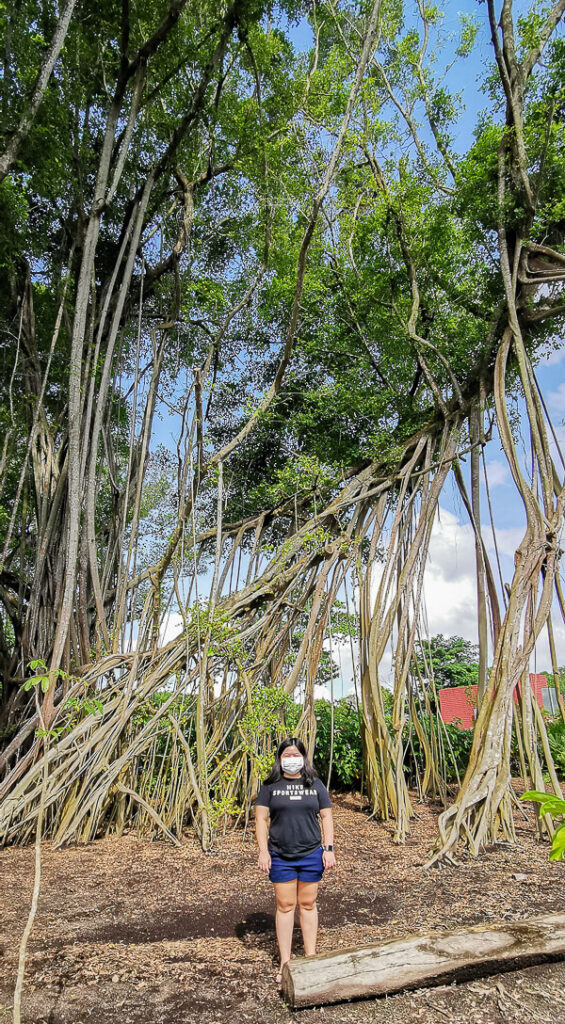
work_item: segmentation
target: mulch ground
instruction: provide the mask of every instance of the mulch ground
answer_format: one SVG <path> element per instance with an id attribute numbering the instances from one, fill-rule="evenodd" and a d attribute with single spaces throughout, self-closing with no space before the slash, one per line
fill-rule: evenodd
<path id="1" fill-rule="evenodd" d="M 231 834 L 218 840 L 215 850 L 205 855 L 189 833 L 181 848 L 128 836 L 57 850 L 44 843 L 41 897 L 29 948 L 22 1016 L 24 1024 L 233 1024 L 250 1021 L 256 1024 L 356 1024 L 361 1022 L 419 1024 L 446 1022 L 482 1024 L 549 1022 L 565 1018 L 565 963 L 556 963 L 440 987 L 421 989 L 390 997 L 293 1012 L 284 1003 L 274 984 L 276 957 L 272 886 L 257 868 L 253 835 Z M 538 842 L 533 821 L 518 822 L 518 847 L 489 846 L 479 860 L 464 858 L 458 866 L 424 871 L 423 861 L 435 837 L 435 810 L 421 806 L 405 847 L 392 844 L 393 825 L 371 821 L 353 796 L 335 797 L 337 870 L 326 873 L 319 895 L 320 927 L 318 952 L 417 933 L 560 912 L 564 909 L 565 863 L 548 863 L 548 845 Z M 10 1020 L 18 952 L 33 887 L 34 849 L 14 847 L 0 850 L 0 1022 Z M 304 954 L 298 926 L 295 931 L 294 953 Z"/>

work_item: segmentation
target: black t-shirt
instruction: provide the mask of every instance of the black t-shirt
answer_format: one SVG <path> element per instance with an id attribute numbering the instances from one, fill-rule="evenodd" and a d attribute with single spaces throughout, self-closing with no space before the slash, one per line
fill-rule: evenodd
<path id="1" fill-rule="evenodd" d="M 255 805 L 269 808 L 270 818 L 268 849 L 287 859 L 293 859 L 312 853 L 321 843 L 321 833 L 318 817 L 319 810 L 331 807 L 331 802 L 327 789 L 318 778 L 314 778 L 312 786 L 308 787 L 301 776 L 294 779 L 281 778 L 278 782 L 262 785 Z"/>

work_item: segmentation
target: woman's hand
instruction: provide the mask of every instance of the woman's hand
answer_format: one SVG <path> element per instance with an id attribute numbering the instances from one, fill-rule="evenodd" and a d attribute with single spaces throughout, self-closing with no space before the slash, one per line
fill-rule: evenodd
<path id="1" fill-rule="evenodd" d="M 323 860 L 324 868 L 328 870 L 332 869 L 336 867 L 336 859 L 334 851 L 323 851 Z"/>
<path id="2" fill-rule="evenodd" d="M 258 866 L 261 871 L 267 873 L 270 871 L 271 865 L 271 857 L 267 850 L 267 852 L 260 852 L 258 859 Z"/>

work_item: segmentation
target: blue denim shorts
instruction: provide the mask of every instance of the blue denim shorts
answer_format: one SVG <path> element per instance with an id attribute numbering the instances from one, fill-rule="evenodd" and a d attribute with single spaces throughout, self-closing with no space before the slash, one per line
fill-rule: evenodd
<path id="1" fill-rule="evenodd" d="M 324 868 L 322 855 L 323 851 L 321 846 L 311 853 L 295 859 L 289 859 L 283 858 L 271 850 L 271 868 L 269 874 L 270 881 L 275 883 L 291 881 L 295 879 L 307 882 L 319 882 L 322 878 Z"/>

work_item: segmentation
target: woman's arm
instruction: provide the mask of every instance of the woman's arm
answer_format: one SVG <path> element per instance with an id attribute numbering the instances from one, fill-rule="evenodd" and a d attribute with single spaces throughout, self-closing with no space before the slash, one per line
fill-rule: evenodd
<path id="1" fill-rule="evenodd" d="M 322 826 L 324 841 L 324 845 L 333 845 L 334 841 L 334 829 L 332 809 L 329 807 L 320 810 L 320 815 Z M 330 869 L 336 866 L 336 860 L 334 851 L 324 851 L 323 856 L 324 867 Z"/>
<path id="2" fill-rule="evenodd" d="M 269 811 L 267 807 L 256 804 L 255 811 L 255 831 L 259 849 L 258 866 L 261 871 L 268 873 L 271 866 L 271 858 L 268 849 L 268 825 Z"/>

